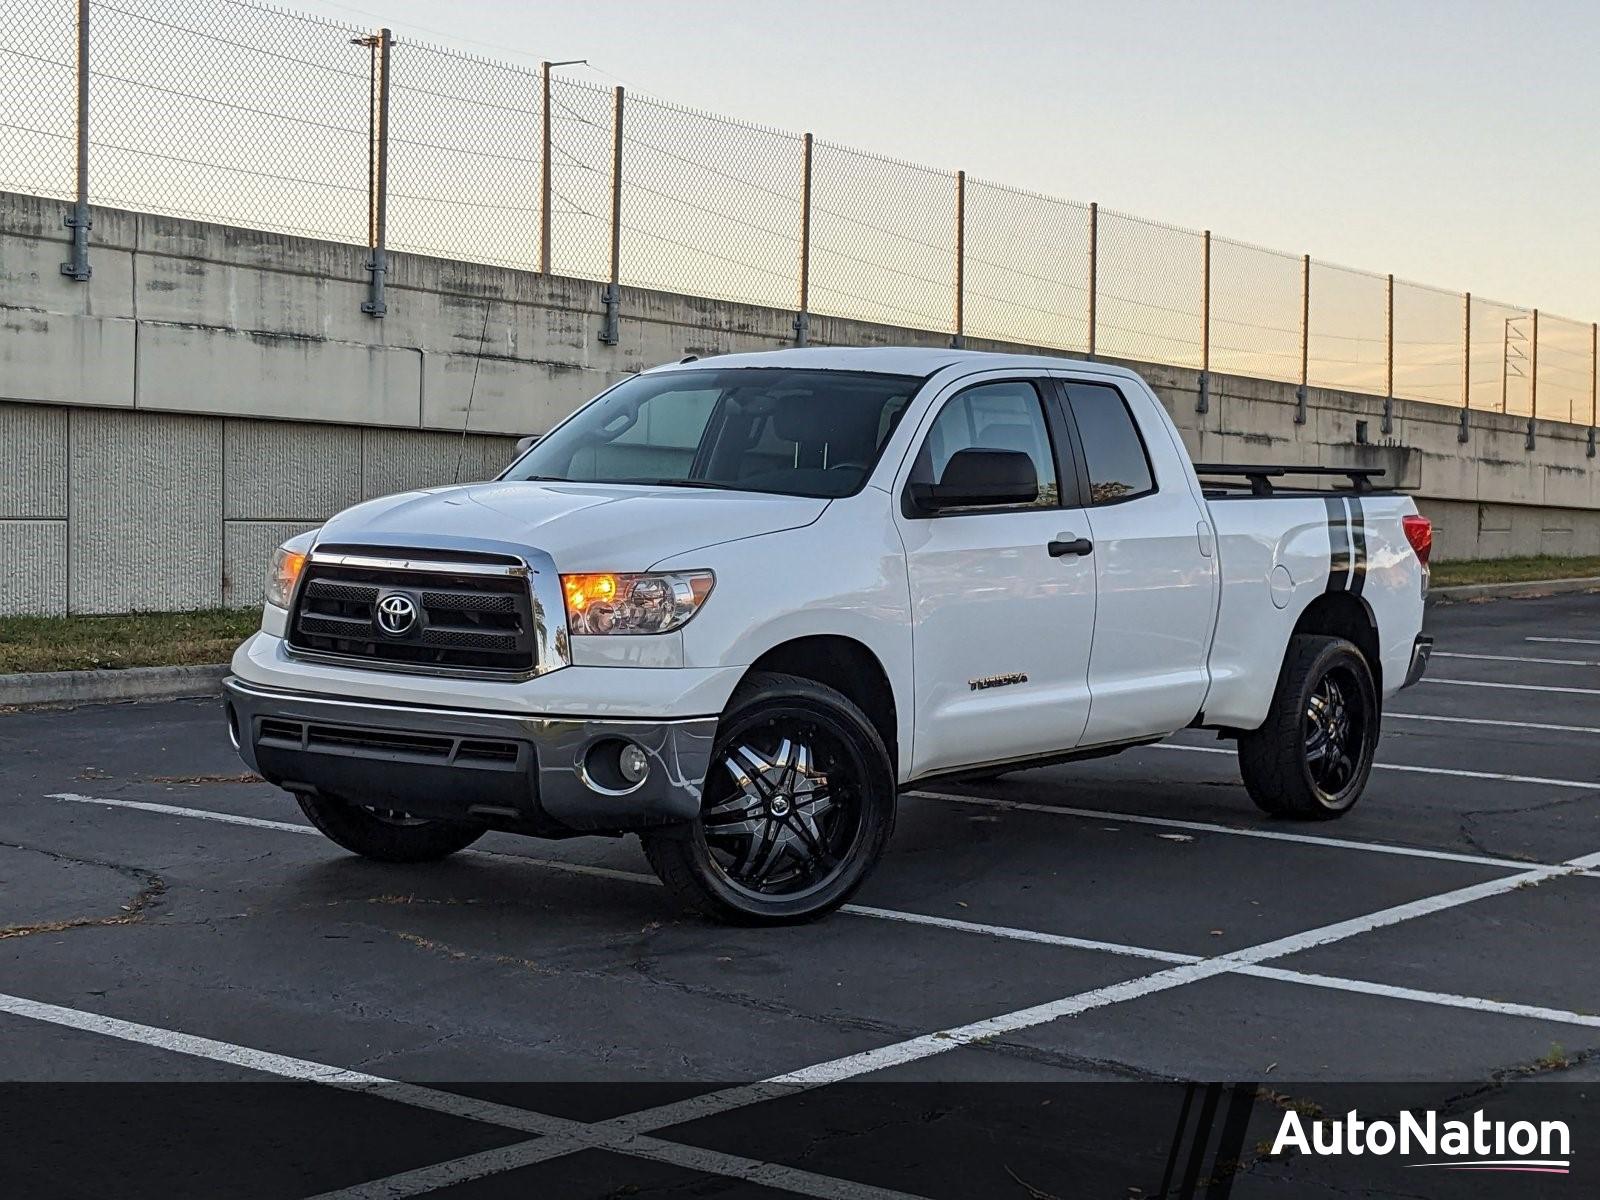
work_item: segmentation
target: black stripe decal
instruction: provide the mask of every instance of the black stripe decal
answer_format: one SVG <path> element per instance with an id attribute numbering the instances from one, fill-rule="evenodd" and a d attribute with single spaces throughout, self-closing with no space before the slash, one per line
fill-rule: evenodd
<path id="1" fill-rule="evenodd" d="M 1351 509 L 1351 521 L 1354 556 L 1350 589 L 1354 595 L 1360 596 L 1363 590 L 1368 566 L 1367 541 L 1362 503 L 1360 497 L 1349 497 L 1348 502 Z"/>
<path id="2" fill-rule="evenodd" d="M 1325 497 L 1325 505 L 1327 510 L 1330 545 L 1330 568 L 1325 592 L 1330 593 L 1347 590 L 1352 561 L 1347 511 L 1342 497 Z"/>

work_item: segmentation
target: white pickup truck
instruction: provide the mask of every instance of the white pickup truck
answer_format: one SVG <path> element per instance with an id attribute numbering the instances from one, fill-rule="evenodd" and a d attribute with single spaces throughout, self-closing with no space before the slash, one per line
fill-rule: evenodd
<path id="1" fill-rule="evenodd" d="M 638 832 L 653 868 L 682 902 L 726 921 L 773 922 L 813 918 L 843 903 L 874 867 L 892 831 L 898 791 L 913 783 L 1117 752 L 1196 726 L 1236 739 L 1246 789 L 1268 814 L 1332 818 L 1354 805 L 1368 779 L 1384 698 L 1421 676 L 1431 641 L 1421 633 L 1432 528 L 1406 496 L 1372 488 L 1374 471 L 1191 465 L 1174 424 L 1136 373 L 1098 363 L 955 350 L 813 348 L 682 361 L 629 377 L 557 425 L 492 482 L 425 489 L 363 503 L 281 546 L 270 565 L 263 627 L 237 650 L 225 691 L 229 729 L 247 764 L 296 796 L 309 819 L 341 847 L 379 860 L 412 862 L 445 857 L 492 829 L 543 837 Z M 1350 481 L 1329 491 L 1280 486 L 1291 474 Z"/>

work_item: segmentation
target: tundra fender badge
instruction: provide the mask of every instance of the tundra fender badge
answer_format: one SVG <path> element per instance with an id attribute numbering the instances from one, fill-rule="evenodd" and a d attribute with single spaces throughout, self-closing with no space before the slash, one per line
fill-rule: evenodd
<path id="1" fill-rule="evenodd" d="M 1001 674 L 969 680 L 969 686 L 971 690 L 976 691 L 1024 683 L 1029 679 L 1025 673 L 1016 672 L 1014 673 Z"/>

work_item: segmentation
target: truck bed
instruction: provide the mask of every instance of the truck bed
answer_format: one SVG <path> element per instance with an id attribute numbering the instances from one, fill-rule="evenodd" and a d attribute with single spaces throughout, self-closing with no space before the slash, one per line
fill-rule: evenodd
<path id="1" fill-rule="evenodd" d="M 1424 597 L 1416 560 L 1406 539 L 1402 519 L 1417 512 L 1413 501 L 1403 493 L 1371 490 L 1363 482 L 1381 471 L 1365 468 L 1252 468 L 1228 468 L 1261 479 L 1267 491 L 1229 489 L 1214 496 L 1203 480 L 1217 542 L 1221 584 L 1211 663 L 1212 682 L 1205 708 L 1205 723 L 1249 728 L 1260 722 L 1271 696 L 1260 680 L 1275 677 L 1286 638 L 1291 635 L 1298 615 L 1320 597 L 1323 607 L 1360 608 L 1377 628 L 1381 692 L 1391 695 L 1405 680 L 1415 632 L 1421 628 Z M 1364 481 L 1333 490 L 1279 489 L 1271 484 L 1276 472 L 1352 477 Z M 1221 473 L 1213 463 L 1197 466 L 1197 474 Z"/>

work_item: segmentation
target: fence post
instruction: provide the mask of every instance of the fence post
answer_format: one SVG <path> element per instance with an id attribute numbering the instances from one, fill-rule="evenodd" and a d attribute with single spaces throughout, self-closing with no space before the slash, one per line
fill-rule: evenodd
<path id="1" fill-rule="evenodd" d="M 809 340 L 809 288 L 811 243 L 813 135 L 808 132 L 803 135 L 802 158 L 801 223 L 798 312 L 793 324 L 796 346 L 805 347 Z"/>
<path id="2" fill-rule="evenodd" d="M 956 207 L 954 296 L 954 333 L 951 344 L 953 348 L 964 348 L 964 261 L 965 239 L 965 171 L 956 172 Z"/>
<path id="3" fill-rule="evenodd" d="M 1530 412 L 1526 426 L 1525 449 L 1532 451 L 1535 446 L 1535 424 L 1537 417 L 1539 324 L 1539 311 L 1536 307 L 1532 312 L 1532 327 L 1530 357 Z"/>
<path id="4" fill-rule="evenodd" d="M 78 0 L 77 13 L 76 188 L 74 209 L 64 220 L 64 225 L 72 231 L 70 261 L 60 265 L 61 273 L 77 281 L 89 281 L 92 271 L 88 260 L 89 232 L 92 224 L 89 206 L 89 146 L 90 0 Z"/>
<path id="5" fill-rule="evenodd" d="M 541 88 L 542 94 L 541 177 L 539 271 L 542 275 L 550 275 L 552 256 L 552 123 L 551 108 L 552 86 L 552 61 L 541 61 Z"/>
<path id="6" fill-rule="evenodd" d="M 1463 320 L 1463 362 L 1462 407 L 1459 420 L 1458 442 L 1467 442 L 1469 435 L 1470 393 L 1471 381 L 1471 291 L 1464 293 Z"/>
<path id="7" fill-rule="evenodd" d="M 1098 248 L 1098 206 L 1096 202 L 1091 202 L 1089 208 L 1088 295 L 1087 320 L 1087 358 L 1094 359 L 1096 352 L 1097 322 L 1097 270 Z"/>
<path id="8" fill-rule="evenodd" d="M 1211 314 L 1211 232 L 1207 229 L 1203 234 L 1202 290 L 1201 305 L 1201 366 L 1196 407 L 1196 413 L 1204 414 L 1209 411 L 1209 385 Z"/>
<path id="9" fill-rule="evenodd" d="M 369 273 L 369 296 L 361 305 L 362 312 L 381 319 L 386 313 L 385 288 L 387 269 L 386 239 L 388 159 L 389 87 L 392 34 L 387 27 L 376 34 L 356 41 L 369 47 L 372 56 L 369 125 L 369 260 L 365 267 Z"/>
<path id="10" fill-rule="evenodd" d="M 1597 382 L 1600 382 L 1600 323 L 1591 323 L 1591 420 L 1588 434 L 1587 449 L 1587 457 L 1594 458 L 1596 454 Z"/>
<path id="11" fill-rule="evenodd" d="M 1386 394 L 1381 427 L 1382 434 L 1391 435 L 1393 430 L 1395 345 L 1394 336 L 1394 277 L 1392 273 L 1387 276 L 1386 309 Z"/>
<path id="12" fill-rule="evenodd" d="M 1311 259 L 1309 253 L 1302 256 L 1302 284 L 1300 334 L 1300 375 L 1296 395 L 1296 410 L 1295 423 L 1302 425 L 1307 423 L 1307 396 L 1309 372 L 1309 335 L 1311 268 Z"/>
<path id="13" fill-rule="evenodd" d="M 605 317 L 600 336 L 600 342 L 614 346 L 620 341 L 620 248 L 623 140 L 624 89 L 621 85 L 614 87 L 614 106 L 612 200 L 609 283 L 603 295 L 605 306 Z"/>

